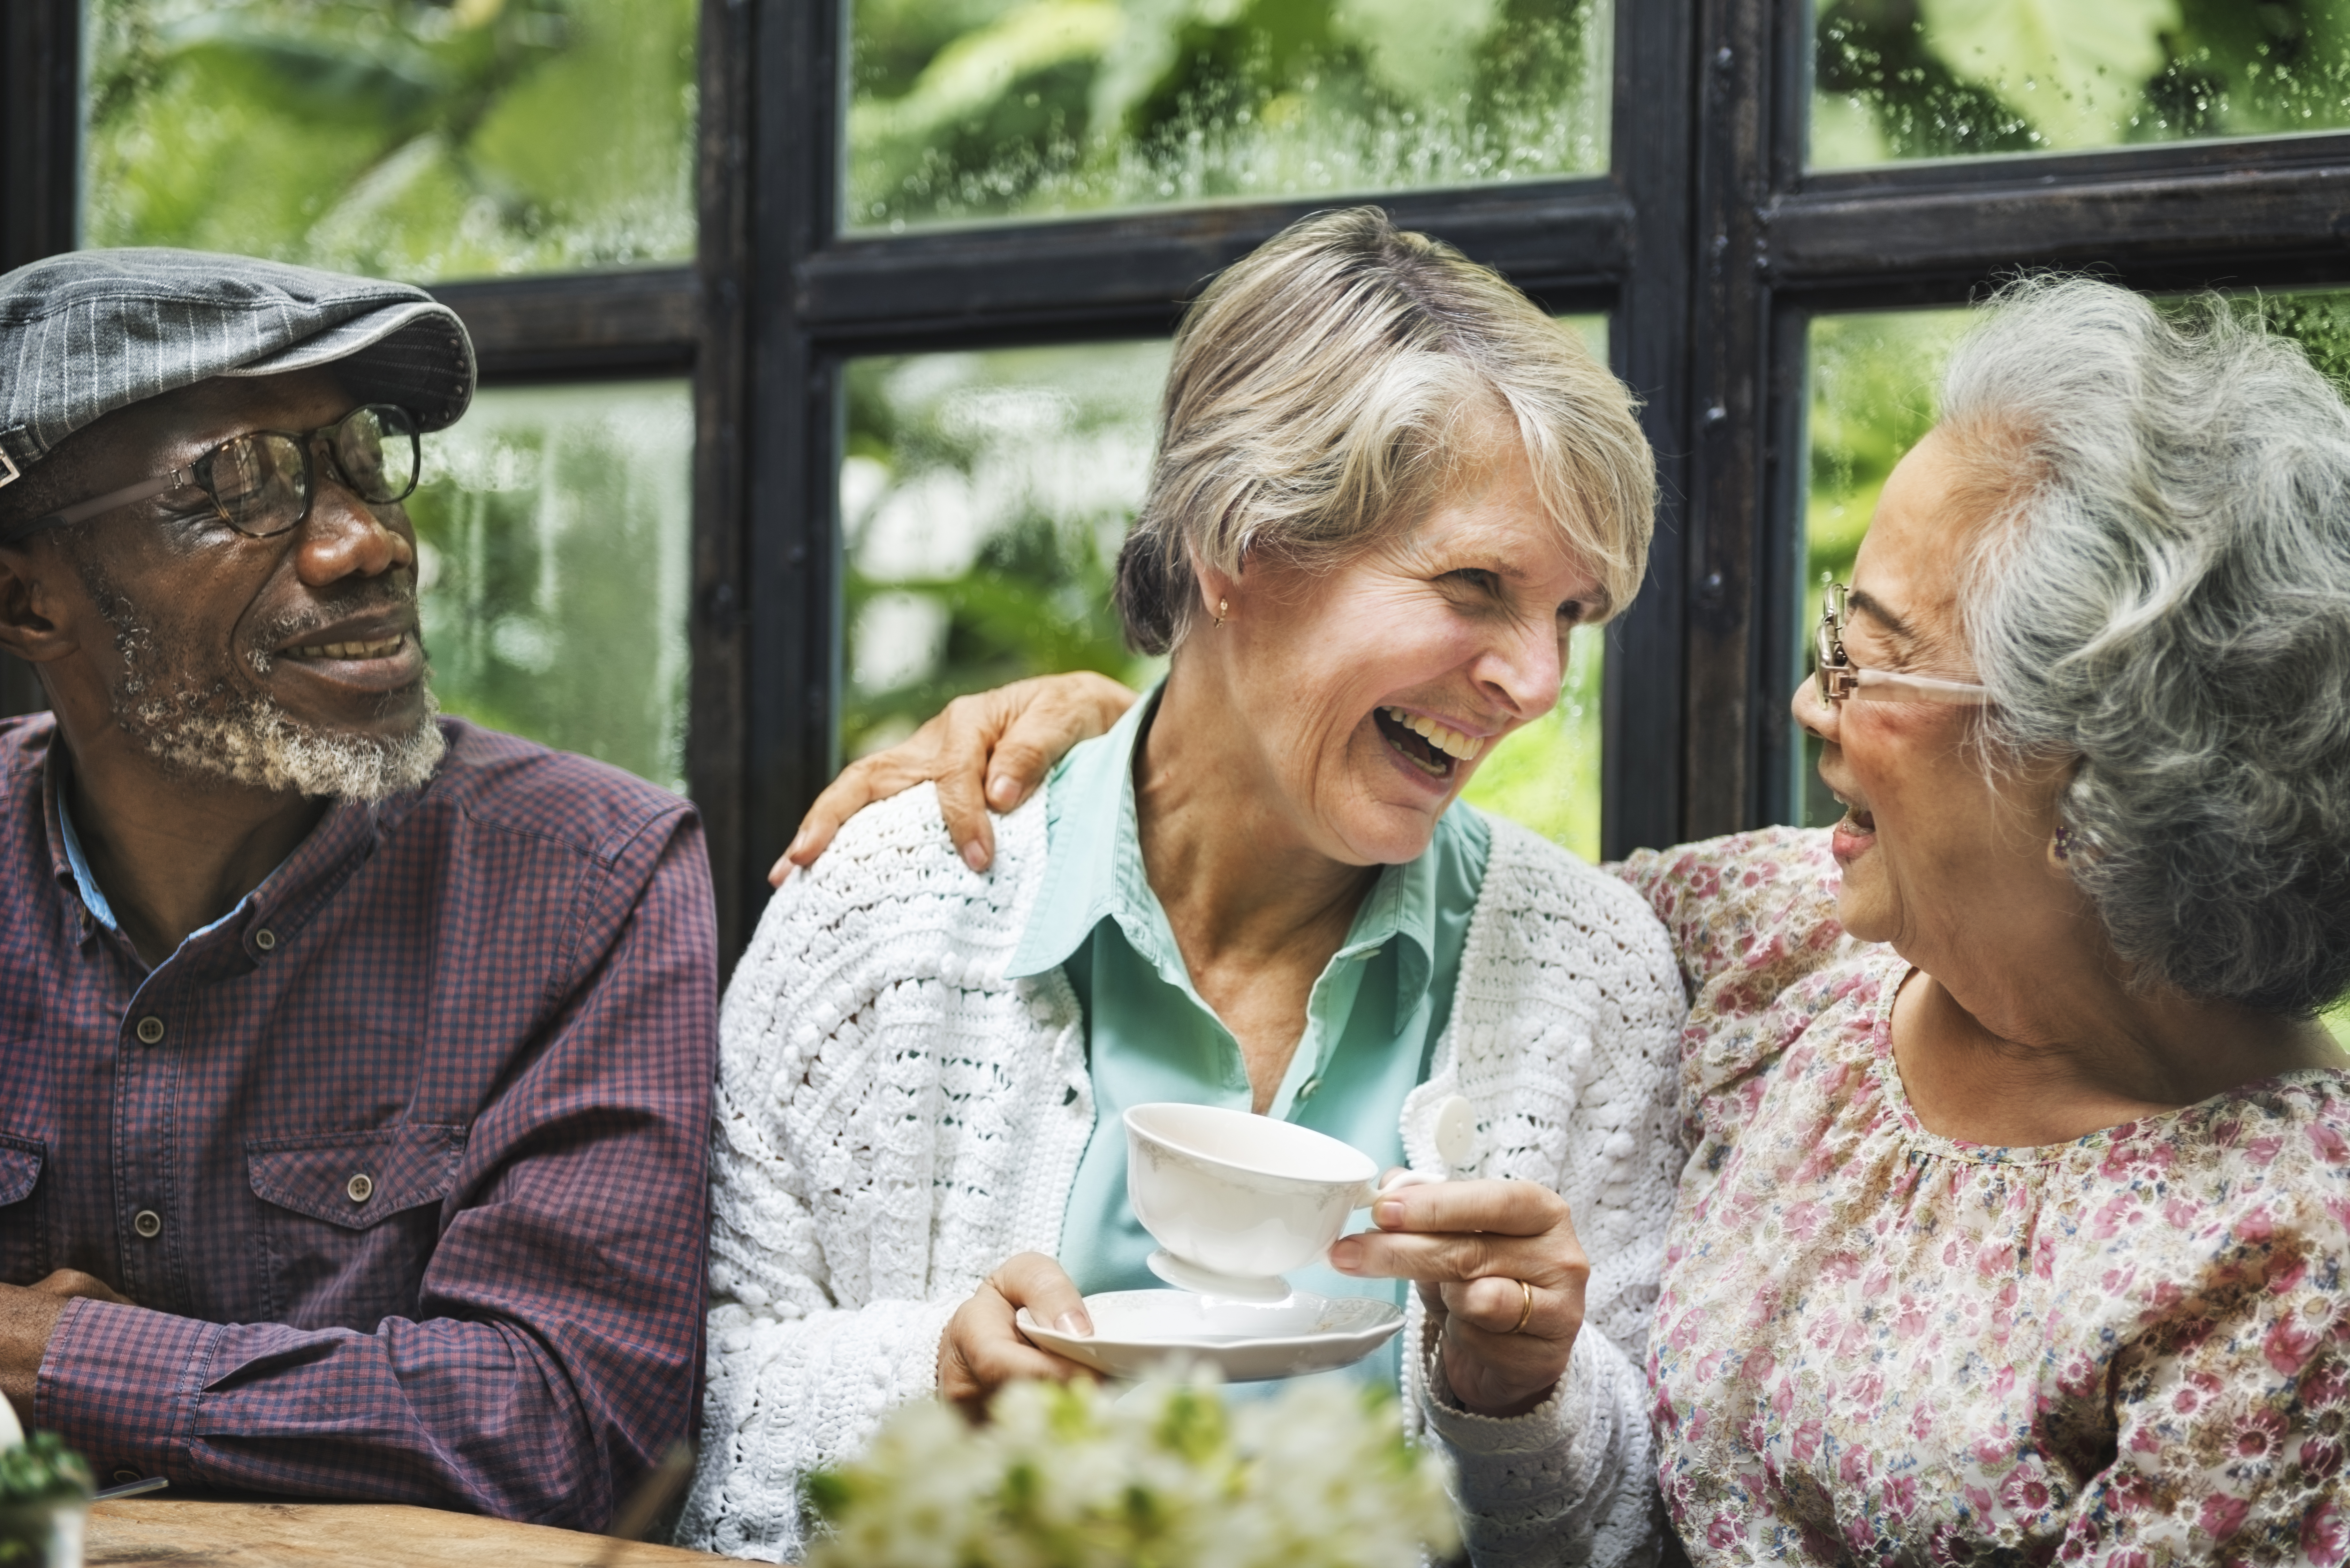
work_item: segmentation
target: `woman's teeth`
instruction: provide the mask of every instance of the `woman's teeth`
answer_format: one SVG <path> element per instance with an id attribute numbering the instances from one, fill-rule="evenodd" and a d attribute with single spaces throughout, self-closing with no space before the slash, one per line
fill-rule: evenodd
<path id="1" fill-rule="evenodd" d="M 1462 735 L 1432 720 L 1390 707 L 1382 711 L 1389 721 L 1419 734 L 1436 748 L 1459 760 L 1472 760 L 1482 753 L 1485 742 L 1484 738 Z"/>
<path id="2" fill-rule="evenodd" d="M 326 643 L 300 646 L 288 650 L 290 657 L 315 659 L 363 659 L 392 657 L 400 650 L 406 639 L 404 635 L 377 641 Z"/>

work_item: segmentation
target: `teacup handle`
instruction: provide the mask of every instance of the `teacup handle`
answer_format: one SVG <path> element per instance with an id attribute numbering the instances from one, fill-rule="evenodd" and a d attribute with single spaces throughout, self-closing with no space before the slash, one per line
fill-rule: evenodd
<path id="1" fill-rule="evenodd" d="M 1352 1206 L 1357 1210 L 1370 1208 L 1380 1197 L 1405 1188 L 1426 1184 L 1438 1184 L 1446 1180 L 1446 1177 L 1398 1167 L 1378 1182 L 1365 1182 L 1357 1189 L 1357 1201 Z"/>

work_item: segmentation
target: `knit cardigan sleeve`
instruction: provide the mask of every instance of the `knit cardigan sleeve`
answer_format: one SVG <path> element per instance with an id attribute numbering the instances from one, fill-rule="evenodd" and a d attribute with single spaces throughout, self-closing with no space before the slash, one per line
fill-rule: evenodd
<path id="1" fill-rule="evenodd" d="M 945 1323 L 987 1273 L 1014 1251 L 1056 1250 L 1061 1214 L 1093 1116 L 1077 1006 L 1062 980 L 1006 981 L 1003 975 L 1042 871 L 1042 808 L 1035 803 L 999 823 L 999 863 L 990 875 L 972 874 L 951 851 L 928 786 L 861 812 L 812 871 L 794 875 L 771 902 L 723 1008 L 712 1157 L 712 1300 L 702 1459 L 676 1538 L 728 1555 L 790 1562 L 805 1552 L 804 1478 L 859 1451 L 895 1406 L 935 1394 L 937 1348 Z"/>
<path id="2" fill-rule="evenodd" d="M 1687 1009 L 1670 941 L 1651 910 L 1621 884 L 1513 824 L 1493 822 L 1493 848 L 1466 950 L 1446 1051 L 1406 1116 L 1406 1147 L 1416 1168 L 1436 1158 L 1426 1110 L 1451 1094 L 1465 1096 L 1479 1116 L 1476 1161 L 1449 1175 L 1532 1179 L 1562 1195 L 1590 1263 L 1583 1323 L 1565 1374 L 1549 1402 L 1519 1417 L 1494 1420 L 1462 1410 L 1443 1383 L 1435 1328 L 1414 1296 L 1409 1383 L 1419 1419 L 1451 1459 L 1465 1542 L 1478 1568 L 1586 1563 L 1604 1567 L 1657 1562 L 1666 1539 L 1648 1417 L 1646 1345 L 1664 1263 L 1666 1229 L 1684 1154 L 1676 1106 L 1678 1034 Z"/>

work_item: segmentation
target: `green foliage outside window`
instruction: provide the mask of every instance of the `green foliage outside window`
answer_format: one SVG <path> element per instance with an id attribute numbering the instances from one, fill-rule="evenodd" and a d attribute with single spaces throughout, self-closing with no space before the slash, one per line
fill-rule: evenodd
<path id="1" fill-rule="evenodd" d="M 847 127 L 845 219 L 851 228 L 879 228 L 1216 200 L 1385 192 L 1600 171 L 1607 168 L 1611 0 L 851 0 L 851 100 Z"/>
<path id="2" fill-rule="evenodd" d="M 84 243 L 92 245 L 172 244 L 234 252 L 412 281 L 607 266 L 688 258 L 693 254 L 696 0 L 88 0 Z"/>
<path id="3" fill-rule="evenodd" d="M 1816 22 L 1811 161 L 1823 167 L 1898 160 L 2087 149 L 2210 138 L 2330 130 L 2350 125 L 2350 0 L 1824 0 Z"/>
<path id="4" fill-rule="evenodd" d="M 423 636 L 442 707 L 487 725 L 606 761 L 682 794 L 690 659 L 686 632 L 691 577 L 691 388 L 682 380 L 484 389 L 463 421 L 426 440 L 423 482 L 408 504 L 417 532 Z"/>

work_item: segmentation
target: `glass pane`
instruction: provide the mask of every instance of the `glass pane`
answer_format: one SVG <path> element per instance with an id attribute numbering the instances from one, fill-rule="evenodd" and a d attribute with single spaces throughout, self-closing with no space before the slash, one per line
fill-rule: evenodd
<path id="1" fill-rule="evenodd" d="M 1968 311 L 1950 309 L 1817 317 L 1810 323 L 1807 484 L 1794 663 L 1785 678 L 1788 689 L 1810 668 L 1810 629 L 1818 621 L 1825 580 L 1849 581 L 1851 567 L 1881 490 L 1896 463 L 1935 421 L 1940 379 L 1952 346 L 1967 323 Z M 1799 745 L 1791 750 L 1799 770 L 1791 796 L 1799 824 L 1824 826 L 1844 815 L 1815 772 L 1820 746 L 1816 739 L 1798 730 Z"/>
<path id="2" fill-rule="evenodd" d="M 1164 662 L 1128 651 L 1111 598 L 1115 555 L 1146 493 L 1170 346 L 1156 340 L 1077 347 L 860 358 L 847 367 L 847 444 L 838 483 L 844 537 L 845 653 L 840 734 L 843 754 L 853 758 L 895 742 L 951 697 L 1039 673 L 1087 668 L 1139 686 L 1157 679 Z M 1465 796 L 1596 858 L 1598 849 L 1602 632 L 1589 628 L 1576 634 L 1566 689 L 1555 711 L 1513 735 L 1482 763 Z M 1605 319 L 1593 317 L 1575 322 L 1604 353 Z"/>
<path id="3" fill-rule="evenodd" d="M 425 439 L 423 483 L 407 505 L 418 529 L 423 632 L 442 706 L 484 724 L 610 763 L 682 794 L 688 685 L 692 413 L 690 383 L 665 380 L 559 389 L 484 389 L 460 424 Z"/>
<path id="4" fill-rule="evenodd" d="M 846 138 L 845 223 L 857 230 L 1249 198 L 1362 194 L 1606 171 L 1612 0 L 850 0 L 852 88 Z"/>
<path id="5" fill-rule="evenodd" d="M 609 266 L 688 258 L 694 252 L 695 0 L 85 0 L 88 125 L 85 149 L 83 243 L 92 245 L 168 244 L 244 253 L 333 269 L 417 280 Z"/>
<path id="6" fill-rule="evenodd" d="M 1811 155 L 1814 166 L 1834 167 L 1908 159 L 2092 149 L 2202 139 L 2330 130 L 2350 126 L 2350 5 L 2341 0 L 1822 0 L 1817 8 Z"/>
<path id="7" fill-rule="evenodd" d="M 1094 669 L 1139 685 L 1156 679 L 1158 662 L 1128 654 L 1111 600 L 1115 554 L 1145 494 L 1170 346 L 1159 340 L 1078 347 L 861 358 L 847 367 L 847 445 L 838 484 L 844 538 L 845 649 L 841 742 L 851 758 L 895 742 L 951 697 L 1038 673 Z"/>

